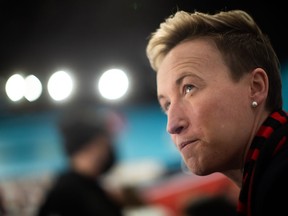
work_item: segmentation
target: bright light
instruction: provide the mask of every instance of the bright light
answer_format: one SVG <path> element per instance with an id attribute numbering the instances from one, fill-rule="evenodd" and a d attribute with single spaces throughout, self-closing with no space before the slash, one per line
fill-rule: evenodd
<path id="1" fill-rule="evenodd" d="M 40 96 L 42 92 L 42 85 L 38 78 L 37 77 L 33 75 L 30 75 L 25 78 L 25 95 L 24 95 L 27 100 L 31 102 L 37 100 Z"/>
<path id="2" fill-rule="evenodd" d="M 48 82 L 48 91 L 53 100 L 59 101 L 63 100 L 70 96 L 72 92 L 73 88 L 73 81 L 69 74 L 64 71 L 57 71 L 59 72 L 55 72 L 50 78 Z"/>
<path id="3" fill-rule="evenodd" d="M 25 82 L 24 78 L 20 75 L 18 74 L 14 74 L 7 80 L 5 88 L 7 96 L 13 101 L 18 101 L 23 98 L 25 90 Z"/>
<path id="4" fill-rule="evenodd" d="M 129 85 L 129 81 L 127 76 L 122 70 L 118 69 L 111 69 L 103 73 L 99 80 L 98 85 L 98 89 L 100 93 L 103 97 L 107 99 L 112 100 L 118 99 L 125 95 L 128 89 Z"/>

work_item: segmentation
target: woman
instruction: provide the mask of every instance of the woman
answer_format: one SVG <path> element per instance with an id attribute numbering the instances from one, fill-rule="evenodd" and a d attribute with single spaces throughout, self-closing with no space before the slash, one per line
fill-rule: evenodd
<path id="1" fill-rule="evenodd" d="M 280 66 L 278 58 L 268 38 L 261 30 L 250 15 L 240 9 L 230 11 L 223 11 L 213 15 L 199 12 L 189 13 L 180 11 L 165 20 L 156 31 L 152 34 L 147 46 L 147 54 L 152 68 L 156 71 L 158 100 L 167 117 L 167 130 L 190 171 L 198 175 L 204 176 L 217 172 L 221 172 L 235 182 L 241 188 L 237 210 L 239 215 L 281 215 L 288 215 L 288 209 L 283 198 L 288 192 L 288 139 L 288 117 L 286 112 L 282 110 L 282 104 Z"/>

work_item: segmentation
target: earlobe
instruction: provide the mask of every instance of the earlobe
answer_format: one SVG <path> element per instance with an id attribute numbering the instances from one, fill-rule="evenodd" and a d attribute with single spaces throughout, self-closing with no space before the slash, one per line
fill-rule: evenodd
<path id="1" fill-rule="evenodd" d="M 269 84 L 269 82 L 268 77 L 265 71 L 261 68 L 257 68 L 253 70 L 251 74 L 250 86 L 251 90 L 251 101 L 255 101 L 259 104 L 264 103 L 262 102 L 266 100 L 268 94 Z"/>

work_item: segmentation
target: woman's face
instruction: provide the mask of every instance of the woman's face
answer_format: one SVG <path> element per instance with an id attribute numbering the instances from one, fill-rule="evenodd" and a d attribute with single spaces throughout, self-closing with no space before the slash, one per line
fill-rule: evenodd
<path id="1" fill-rule="evenodd" d="M 245 75 L 240 81 L 236 82 L 231 79 L 229 68 L 225 65 L 220 53 L 214 44 L 206 40 L 198 40 L 187 41 L 180 44 L 171 50 L 161 63 L 157 75 L 157 91 L 159 102 L 167 116 L 167 130 L 170 134 L 173 141 L 181 154 L 184 161 L 190 170 L 197 175 L 206 175 L 215 172 L 223 172 L 232 169 L 240 169 L 242 165 L 243 155 L 248 143 L 252 136 L 251 132 L 254 119 L 251 107 L 250 86 L 250 74 Z"/>

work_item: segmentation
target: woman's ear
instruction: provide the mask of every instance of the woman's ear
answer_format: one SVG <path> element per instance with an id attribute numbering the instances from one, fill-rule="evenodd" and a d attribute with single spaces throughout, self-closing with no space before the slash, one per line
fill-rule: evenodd
<path id="1" fill-rule="evenodd" d="M 251 101 L 255 101 L 259 104 L 263 103 L 263 101 L 265 101 L 268 95 L 269 83 L 268 77 L 265 71 L 261 68 L 257 68 L 252 71 L 251 76 L 250 85 L 251 93 L 250 98 L 251 96 Z"/>

